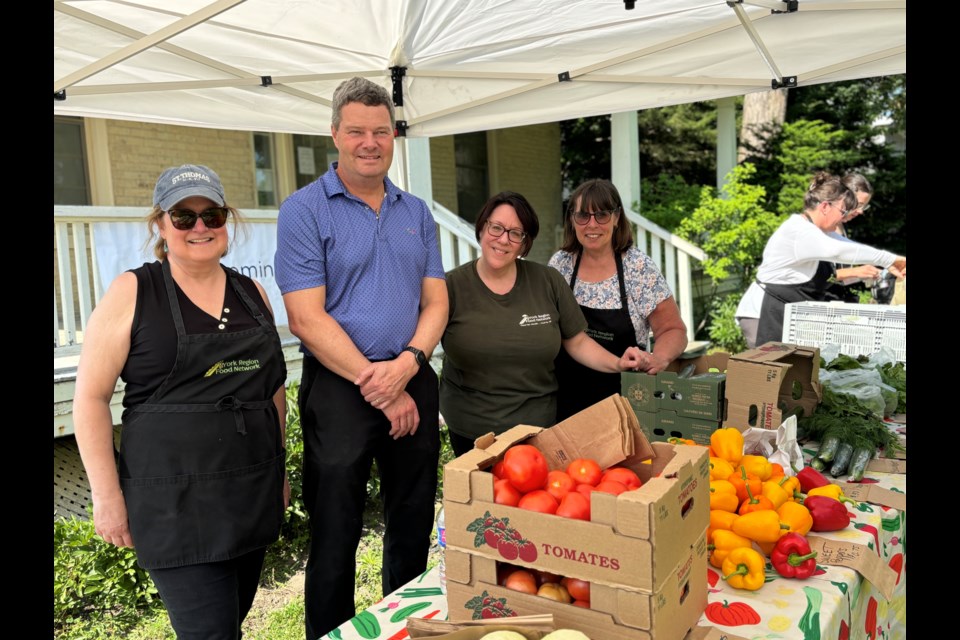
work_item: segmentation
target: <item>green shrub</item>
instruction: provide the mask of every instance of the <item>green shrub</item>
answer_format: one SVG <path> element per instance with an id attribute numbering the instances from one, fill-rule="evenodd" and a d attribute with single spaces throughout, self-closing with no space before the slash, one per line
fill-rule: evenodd
<path id="1" fill-rule="evenodd" d="M 54 630 L 82 621 L 110 616 L 122 623 L 134 623 L 141 615 L 153 609 L 163 609 L 157 591 L 147 572 L 137 565 L 135 551 L 130 548 L 120 548 L 105 542 L 95 534 L 93 522 L 72 518 L 68 520 L 54 520 Z"/>
<path id="2" fill-rule="evenodd" d="M 286 430 L 285 435 L 287 479 L 290 485 L 290 499 L 281 531 L 281 536 L 288 541 L 306 540 L 309 534 L 308 518 L 303 499 L 303 462 L 304 448 L 298 400 L 299 390 L 299 383 L 293 382 L 286 388 Z"/>
<path id="3" fill-rule="evenodd" d="M 673 232 L 679 227 L 683 219 L 691 214 L 699 206 L 701 185 L 688 184 L 682 176 L 660 173 L 655 180 L 643 179 L 641 185 L 642 209 L 638 209 L 644 217 L 666 229 Z"/>
<path id="4" fill-rule="evenodd" d="M 710 322 L 708 333 L 714 347 L 732 354 L 736 354 L 747 349 L 747 345 L 742 332 L 735 319 L 735 311 L 742 297 L 742 293 L 734 293 L 715 300 L 709 314 Z"/>

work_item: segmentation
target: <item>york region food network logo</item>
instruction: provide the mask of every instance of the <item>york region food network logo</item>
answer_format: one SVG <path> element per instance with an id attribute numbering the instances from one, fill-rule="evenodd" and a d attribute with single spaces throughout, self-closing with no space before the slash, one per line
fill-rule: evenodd
<path id="1" fill-rule="evenodd" d="M 216 363 L 207 370 L 203 377 L 210 377 L 216 375 L 222 375 L 234 373 L 258 370 L 262 367 L 258 359 L 239 359 L 241 360 L 220 361 Z"/>

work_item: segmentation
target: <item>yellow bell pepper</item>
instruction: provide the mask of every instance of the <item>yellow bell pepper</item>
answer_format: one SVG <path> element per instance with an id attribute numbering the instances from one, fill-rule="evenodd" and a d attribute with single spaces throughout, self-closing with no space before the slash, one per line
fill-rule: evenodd
<path id="1" fill-rule="evenodd" d="M 710 440 L 710 445 L 716 456 L 728 461 L 733 465 L 738 465 L 743 455 L 743 437 L 740 431 L 733 427 L 718 429 L 712 432 Z"/>
<path id="2" fill-rule="evenodd" d="M 723 579 L 734 588 L 754 591 L 761 588 L 765 581 L 765 558 L 753 548 L 743 547 L 732 549 L 723 561 L 721 570 Z"/>
<path id="3" fill-rule="evenodd" d="M 758 510 L 742 515 L 731 524 L 731 530 L 740 535 L 756 542 L 774 542 L 789 529 L 790 525 L 781 522 L 779 514 L 775 511 L 769 510 Z"/>
<path id="4" fill-rule="evenodd" d="M 843 493 L 843 489 L 839 485 L 833 484 L 814 488 L 807 492 L 807 496 L 824 496 L 832 498 L 842 502 L 849 502 L 855 505 L 858 504 L 854 500 L 847 498 Z"/>
<path id="5" fill-rule="evenodd" d="M 725 480 L 712 480 L 710 483 L 710 509 L 732 512 L 736 512 L 740 502 L 736 490 L 733 484 Z"/>
<path id="6" fill-rule="evenodd" d="M 733 549 L 752 546 L 752 542 L 748 539 L 726 530 L 718 530 L 714 532 L 713 549 L 709 561 L 711 565 L 717 568 L 721 568 L 724 560 Z"/>
<path id="7" fill-rule="evenodd" d="M 710 464 L 710 476 L 711 480 L 726 480 L 734 471 L 733 465 L 722 458 L 712 456 L 709 458 Z"/>
<path id="8" fill-rule="evenodd" d="M 739 518 L 738 514 L 720 510 L 711 510 L 710 515 L 710 521 L 707 533 L 707 540 L 708 544 L 712 543 L 713 535 L 716 530 L 730 530 L 734 522 Z"/>
<path id="9" fill-rule="evenodd" d="M 778 509 L 781 505 L 790 500 L 791 497 L 778 482 L 771 480 L 763 482 L 761 491 L 762 495 L 770 500 L 774 507 L 774 509 Z"/>
<path id="10" fill-rule="evenodd" d="M 794 502 L 787 502 L 776 509 L 781 521 L 790 526 L 789 531 L 802 535 L 806 535 L 811 529 L 813 525 L 813 518 L 809 510 L 801 504 Z"/>
<path id="11" fill-rule="evenodd" d="M 772 473 L 772 468 L 771 464 L 766 457 L 757 455 L 743 455 L 741 459 L 740 464 L 746 469 L 747 473 L 751 473 L 759 477 L 761 481 L 765 481 L 769 479 Z"/>
<path id="12" fill-rule="evenodd" d="M 800 495 L 800 489 L 801 487 L 799 479 L 795 476 L 787 476 L 778 482 L 780 485 L 790 497 L 789 500 L 793 501 Z"/>

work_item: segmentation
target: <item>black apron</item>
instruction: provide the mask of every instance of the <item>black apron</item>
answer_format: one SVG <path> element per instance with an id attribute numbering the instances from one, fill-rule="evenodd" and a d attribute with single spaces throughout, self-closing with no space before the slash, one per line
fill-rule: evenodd
<path id="1" fill-rule="evenodd" d="M 614 394 L 620 394 L 620 374 L 599 372 L 577 363 L 562 347 L 555 361 L 555 370 L 558 381 L 557 418 L 558 422 Z M 615 255 L 621 302 L 620 309 L 596 309 L 580 305 L 588 325 L 586 333 L 609 352 L 620 357 L 628 347 L 637 346 L 636 333 L 629 312 L 621 253 Z M 577 256 L 570 282 L 571 289 L 575 288 L 582 252 Z"/>
<path id="2" fill-rule="evenodd" d="M 762 302 L 758 326 L 756 346 L 760 346 L 768 342 L 781 342 L 784 322 L 785 304 L 806 301 L 821 301 L 825 299 L 830 280 L 835 274 L 835 269 L 832 263 L 821 260 L 813 277 L 805 283 L 789 285 L 785 284 L 767 284 L 757 281 L 759 285 L 765 292 Z"/>
<path id="3" fill-rule="evenodd" d="M 233 272 L 226 268 L 227 280 L 260 327 L 229 333 L 187 335 L 167 260 L 162 266 L 167 295 L 178 337 L 177 357 L 172 371 L 146 403 L 133 407 L 123 423 L 119 461 L 120 481 L 139 564 L 147 570 L 226 560 L 268 545 L 277 539 L 284 514 L 282 490 L 286 459 L 273 395 L 286 378 L 284 358 L 277 331 L 246 292 Z"/>

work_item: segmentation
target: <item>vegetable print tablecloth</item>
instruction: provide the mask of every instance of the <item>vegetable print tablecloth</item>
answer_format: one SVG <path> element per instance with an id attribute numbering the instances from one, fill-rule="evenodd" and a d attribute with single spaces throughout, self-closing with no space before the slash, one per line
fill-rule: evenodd
<path id="1" fill-rule="evenodd" d="M 709 567 L 708 607 L 700 621 L 700 626 L 713 626 L 733 636 L 753 640 L 779 639 L 814 640 L 900 640 L 906 637 L 905 512 L 868 503 L 861 503 L 855 508 L 847 506 L 853 517 L 850 527 L 840 531 L 815 534 L 827 538 L 861 543 L 874 550 L 885 563 L 899 573 L 893 597 L 888 602 L 872 584 L 865 580 L 854 570 L 838 566 L 818 565 L 817 574 L 806 580 L 782 579 L 767 562 L 767 581 L 761 589 L 753 592 L 734 589 L 726 585 L 715 568 Z M 866 472 L 863 481 L 906 494 L 906 474 Z"/>
<path id="2" fill-rule="evenodd" d="M 861 502 L 858 508 L 850 510 L 854 517 L 850 527 L 842 531 L 816 534 L 828 538 L 859 542 L 868 546 L 899 573 L 894 595 L 889 602 L 854 570 L 836 566 L 818 565 L 817 575 L 805 580 L 791 580 L 779 577 L 768 563 L 766 583 L 760 590 L 753 592 L 734 589 L 726 585 L 713 567 L 709 567 L 708 604 L 699 624 L 705 627 L 715 627 L 729 637 L 753 640 L 900 640 L 906 637 L 905 512 Z M 405 623 L 407 616 L 446 619 L 447 603 L 439 588 L 439 576 L 435 569 L 425 573 L 323 637 L 333 640 L 401 640 L 407 637 Z M 863 482 L 877 483 L 883 488 L 906 493 L 906 475 L 868 472 Z"/>

